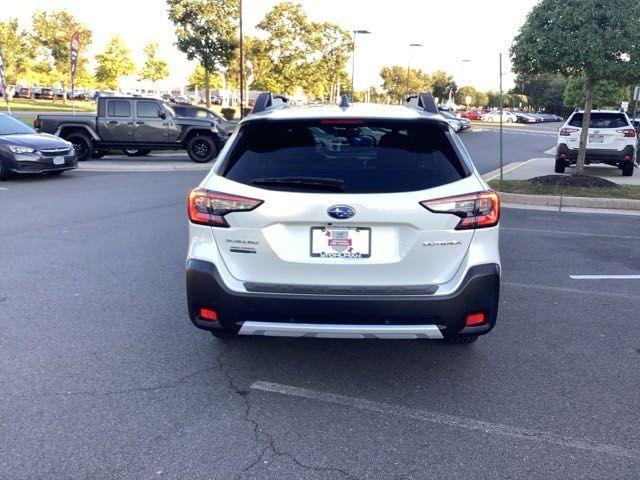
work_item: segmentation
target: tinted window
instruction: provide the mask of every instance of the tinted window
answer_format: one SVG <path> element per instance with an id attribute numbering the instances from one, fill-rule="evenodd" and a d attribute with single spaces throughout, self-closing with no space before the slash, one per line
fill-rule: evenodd
<path id="1" fill-rule="evenodd" d="M 159 105 L 155 102 L 141 101 L 137 101 L 137 117 L 154 118 L 158 118 L 158 113 L 160 110 Z"/>
<path id="2" fill-rule="evenodd" d="M 131 113 L 130 102 L 128 101 L 122 101 L 112 100 L 108 102 L 107 111 L 109 117 L 130 117 Z"/>
<path id="3" fill-rule="evenodd" d="M 34 130 L 16 119 L 8 115 L 0 114 L 0 135 L 17 134 L 29 134 L 36 133 Z"/>
<path id="4" fill-rule="evenodd" d="M 624 113 L 602 113 L 592 112 L 590 120 L 590 128 L 618 128 L 630 126 Z M 583 113 L 575 113 L 569 122 L 569 126 L 581 128 L 583 120 Z"/>
<path id="5" fill-rule="evenodd" d="M 238 139 L 222 172 L 223 176 L 241 183 L 259 185 L 263 188 L 292 191 L 318 191 L 305 185 L 268 185 L 263 181 L 291 177 L 310 179 L 330 179 L 335 185 L 336 181 L 341 183 L 341 193 L 385 193 L 423 190 L 456 181 L 469 175 L 467 168 L 461 161 L 447 134 L 447 127 L 429 122 L 373 121 L 358 123 L 330 123 L 304 121 L 300 122 L 270 122 L 248 123 L 241 130 Z"/>

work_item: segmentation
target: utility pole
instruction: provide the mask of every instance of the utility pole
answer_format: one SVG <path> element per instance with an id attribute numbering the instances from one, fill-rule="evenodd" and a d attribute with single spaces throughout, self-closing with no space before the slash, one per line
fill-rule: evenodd
<path id="1" fill-rule="evenodd" d="M 353 30 L 352 54 L 352 64 L 351 87 L 350 91 L 351 95 L 351 100 L 353 103 L 354 91 L 354 86 L 355 64 L 355 56 L 356 42 L 356 38 L 358 34 L 370 34 L 371 32 L 367 30 Z M 339 91 L 338 94 L 339 97 Z"/>
<path id="2" fill-rule="evenodd" d="M 503 78 L 502 69 L 502 52 L 499 55 L 499 105 L 500 113 L 499 136 L 499 157 L 500 179 L 500 187 L 502 190 L 503 176 L 503 95 L 502 76 Z"/>
<path id="3" fill-rule="evenodd" d="M 421 47 L 424 45 L 420 43 L 410 43 L 408 46 L 408 54 L 406 78 L 405 93 L 405 97 L 409 95 L 409 83 L 410 67 L 411 51 L 411 47 Z"/>
<path id="4" fill-rule="evenodd" d="M 240 118 L 242 119 L 244 115 L 244 65 L 243 42 L 243 32 L 242 9 L 242 0 L 239 0 L 239 47 L 240 49 L 239 56 L 240 88 Z"/>

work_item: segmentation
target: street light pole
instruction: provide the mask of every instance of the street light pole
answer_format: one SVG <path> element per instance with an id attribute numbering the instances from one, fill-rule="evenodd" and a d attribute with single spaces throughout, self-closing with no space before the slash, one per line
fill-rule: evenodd
<path id="1" fill-rule="evenodd" d="M 409 81 L 410 67 L 411 51 L 411 47 L 421 47 L 424 45 L 420 43 L 410 43 L 408 46 L 408 54 L 406 78 L 405 93 L 405 97 L 409 95 Z"/>
<path id="2" fill-rule="evenodd" d="M 503 92 L 502 79 L 503 75 L 502 70 L 502 52 L 499 55 L 499 106 L 500 116 L 499 139 L 499 157 L 500 179 L 500 186 L 502 190 L 503 176 Z"/>
<path id="3" fill-rule="evenodd" d="M 352 54 L 352 64 L 351 87 L 350 91 L 351 95 L 351 101 L 353 101 L 354 93 L 354 86 L 355 64 L 355 56 L 356 40 L 357 34 L 370 34 L 371 32 L 367 30 L 353 30 Z"/>
<path id="4" fill-rule="evenodd" d="M 240 49 L 239 56 L 240 88 L 240 118 L 242 119 L 244 115 L 244 66 L 243 43 L 243 33 L 242 10 L 242 0 L 239 0 L 239 47 Z"/>

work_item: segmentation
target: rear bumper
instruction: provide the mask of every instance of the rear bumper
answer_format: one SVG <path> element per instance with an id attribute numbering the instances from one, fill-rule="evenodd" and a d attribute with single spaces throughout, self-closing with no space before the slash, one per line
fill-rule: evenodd
<path id="1" fill-rule="evenodd" d="M 628 146 L 621 150 L 607 149 L 591 149 L 587 148 L 585 162 L 588 163 L 604 163 L 612 165 L 618 165 L 623 162 L 630 161 L 634 161 L 635 157 L 635 148 L 629 144 Z M 557 146 L 556 159 L 560 159 L 565 160 L 567 164 L 573 164 L 576 162 L 578 155 L 578 150 L 569 148 L 566 144 L 561 144 Z"/>
<path id="2" fill-rule="evenodd" d="M 192 259 L 187 262 L 186 278 L 189 315 L 195 326 L 204 330 L 226 329 L 240 333 L 294 336 L 319 336 L 349 338 L 375 337 L 380 338 L 439 338 L 460 333 L 467 334 L 483 334 L 489 332 L 495 324 L 497 315 L 500 280 L 500 267 L 496 264 L 486 264 L 470 268 L 460 286 L 455 292 L 445 295 L 409 295 L 405 294 L 383 295 L 339 295 L 244 292 L 231 291 L 224 284 L 214 264 L 205 261 Z M 485 314 L 485 323 L 472 327 L 464 327 L 467 314 L 480 312 Z M 216 310 L 218 321 L 212 321 L 201 318 L 199 314 L 201 307 Z"/>

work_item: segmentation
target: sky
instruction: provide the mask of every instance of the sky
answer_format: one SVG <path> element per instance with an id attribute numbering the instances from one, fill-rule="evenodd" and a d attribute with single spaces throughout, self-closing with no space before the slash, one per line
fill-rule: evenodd
<path id="1" fill-rule="evenodd" d="M 458 85 L 472 85 L 481 90 L 497 90 L 499 85 L 499 53 L 503 53 L 504 88 L 508 89 L 514 84 L 507 53 L 512 41 L 536 0 L 460 0 L 445 2 L 438 0 L 298 0 L 311 20 L 333 22 L 348 30 L 363 29 L 371 31 L 371 35 L 359 35 L 357 40 L 355 84 L 356 90 L 380 84 L 379 70 L 382 66 L 397 64 L 406 66 L 409 61 L 411 66 L 429 72 L 440 69 L 452 74 Z M 119 33 L 131 50 L 134 60 L 139 66 L 143 63 L 142 49 L 147 42 L 159 42 L 160 55 L 168 61 L 170 72 L 169 84 L 176 87 L 182 86 L 194 67 L 174 46 L 175 39 L 173 27 L 167 17 L 165 0 L 10 0 L 11 8 L 0 9 L 0 20 L 17 16 L 23 28 L 29 28 L 33 10 L 67 9 L 93 31 L 93 43 L 87 53 L 92 56 L 102 50 L 112 34 Z M 279 0 L 243 0 L 243 17 L 246 34 L 256 34 L 255 26 Z M 409 43 L 422 43 L 423 47 L 408 48 Z"/>

